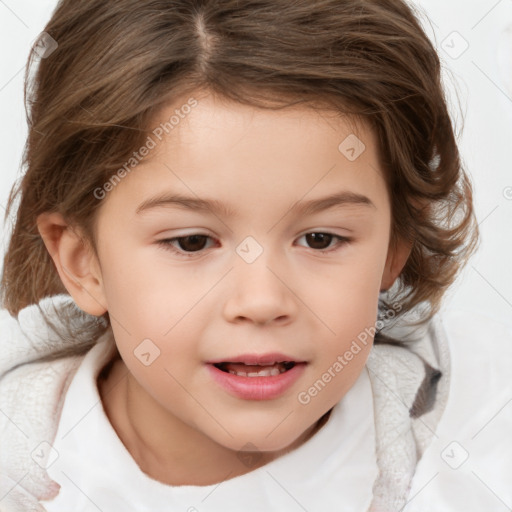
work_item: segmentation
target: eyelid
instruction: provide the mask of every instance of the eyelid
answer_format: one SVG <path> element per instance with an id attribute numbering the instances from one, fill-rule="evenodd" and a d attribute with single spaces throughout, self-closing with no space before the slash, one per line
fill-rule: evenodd
<path id="1" fill-rule="evenodd" d="M 194 232 L 192 233 L 163 239 L 156 242 L 160 247 L 173 253 L 181 257 L 189 258 L 190 257 L 200 257 L 205 253 L 206 249 L 202 249 L 198 251 L 187 252 L 176 249 L 171 243 L 181 239 L 196 236 L 202 236 L 215 241 L 215 238 L 206 233 Z M 309 247 L 301 246 L 317 254 L 322 255 L 338 251 L 344 246 L 352 242 L 354 238 L 341 235 L 338 235 L 328 230 L 316 229 L 318 230 L 309 230 L 298 236 L 295 240 L 297 240 L 309 234 L 323 234 L 332 236 L 337 242 L 333 247 L 326 249 L 316 249 Z"/>
<path id="2" fill-rule="evenodd" d="M 169 251 L 181 257 L 197 257 L 203 255 L 206 250 L 205 248 L 199 251 L 186 252 L 177 249 L 170 243 L 178 240 L 194 236 L 203 236 L 209 239 L 214 240 L 212 236 L 206 233 L 194 232 L 195 233 L 186 234 L 163 239 L 157 241 L 156 244 L 161 248 L 165 250 Z"/>
<path id="3" fill-rule="evenodd" d="M 314 230 L 312 231 L 308 231 L 297 238 L 299 239 L 309 234 L 315 233 L 316 234 L 324 234 L 329 235 L 333 237 L 333 239 L 337 239 L 338 241 L 334 246 L 327 249 L 315 249 L 308 247 L 304 247 L 310 250 L 315 253 L 324 254 L 336 251 L 340 249 L 343 246 L 353 241 L 354 240 L 350 237 L 338 235 L 329 231 Z"/>

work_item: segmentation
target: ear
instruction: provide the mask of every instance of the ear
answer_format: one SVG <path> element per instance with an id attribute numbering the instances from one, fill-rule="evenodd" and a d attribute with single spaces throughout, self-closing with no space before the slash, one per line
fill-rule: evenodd
<path id="1" fill-rule="evenodd" d="M 86 243 L 77 230 L 73 229 L 64 219 L 60 213 L 42 213 L 37 218 L 37 227 L 46 247 L 52 258 L 63 284 L 79 308 L 88 313 L 95 316 L 102 316 L 107 310 L 100 267 L 93 249 Z"/>
<path id="2" fill-rule="evenodd" d="M 401 238 L 392 236 L 389 244 L 387 257 L 381 283 L 381 291 L 385 291 L 391 288 L 397 278 L 400 274 L 408 259 L 412 250 L 413 242 L 407 241 Z"/>

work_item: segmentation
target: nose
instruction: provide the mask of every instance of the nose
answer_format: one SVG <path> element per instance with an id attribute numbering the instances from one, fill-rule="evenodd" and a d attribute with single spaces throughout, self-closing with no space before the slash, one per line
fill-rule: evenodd
<path id="1" fill-rule="evenodd" d="M 268 260 L 262 255 L 254 262 L 249 264 L 244 261 L 238 261 L 231 275 L 231 287 L 229 295 L 224 305 L 224 315 L 227 321 L 237 323 L 247 322 L 262 325 L 266 325 L 273 322 L 283 325 L 289 323 L 296 316 L 298 307 L 294 293 L 290 290 L 291 286 L 286 281 L 286 276 L 282 276 L 270 265 Z"/>

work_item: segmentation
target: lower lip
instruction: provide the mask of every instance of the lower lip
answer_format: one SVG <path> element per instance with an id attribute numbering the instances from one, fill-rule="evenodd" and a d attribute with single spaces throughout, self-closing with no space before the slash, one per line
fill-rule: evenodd
<path id="1" fill-rule="evenodd" d="M 294 384 L 302 374 L 307 363 L 298 363 L 291 369 L 275 376 L 249 377 L 240 376 L 225 372 L 219 369 L 212 364 L 206 364 L 214 380 L 223 388 L 231 394 L 243 399 L 250 400 L 268 400 L 276 398 L 280 396 Z"/>

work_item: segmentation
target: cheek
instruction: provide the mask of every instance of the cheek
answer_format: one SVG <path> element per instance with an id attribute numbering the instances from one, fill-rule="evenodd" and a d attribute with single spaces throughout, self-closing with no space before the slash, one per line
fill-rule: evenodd
<path id="1" fill-rule="evenodd" d="M 337 267 L 331 267 L 324 272 L 317 272 L 315 280 L 303 283 L 304 288 L 302 294 L 311 300 L 310 304 L 314 304 L 314 309 L 318 317 L 323 320 L 326 325 L 326 334 L 329 335 L 327 327 L 337 335 L 343 334 L 344 338 L 356 335 L 364 328 L 374 324 L 377 318 L 378 308 L 378 302 L 382 273 L 383 261 L 362 255 L 350 262 L 346 261 Z"/>
<path id="2" fill-rule="evenodd" d="M 136 332 L 144 337 L 159 336 L 171 328 L 178 318 L 182 317 L 190 307 L 190 303 L 197 300 L 201 296 L 196 288 L 200 288 L 201 283 L 190 282 L 190 275 L 185 272 L 180 272 L 178 267 L 166 265 L 165 252 L 154 247 L 139 248 L 113 244 L 106 250 L 108 255 L 104 260 L 102 267 L 102 276 L 105 295 L 113 323 L 118 322 L 129 332 Z"/>

